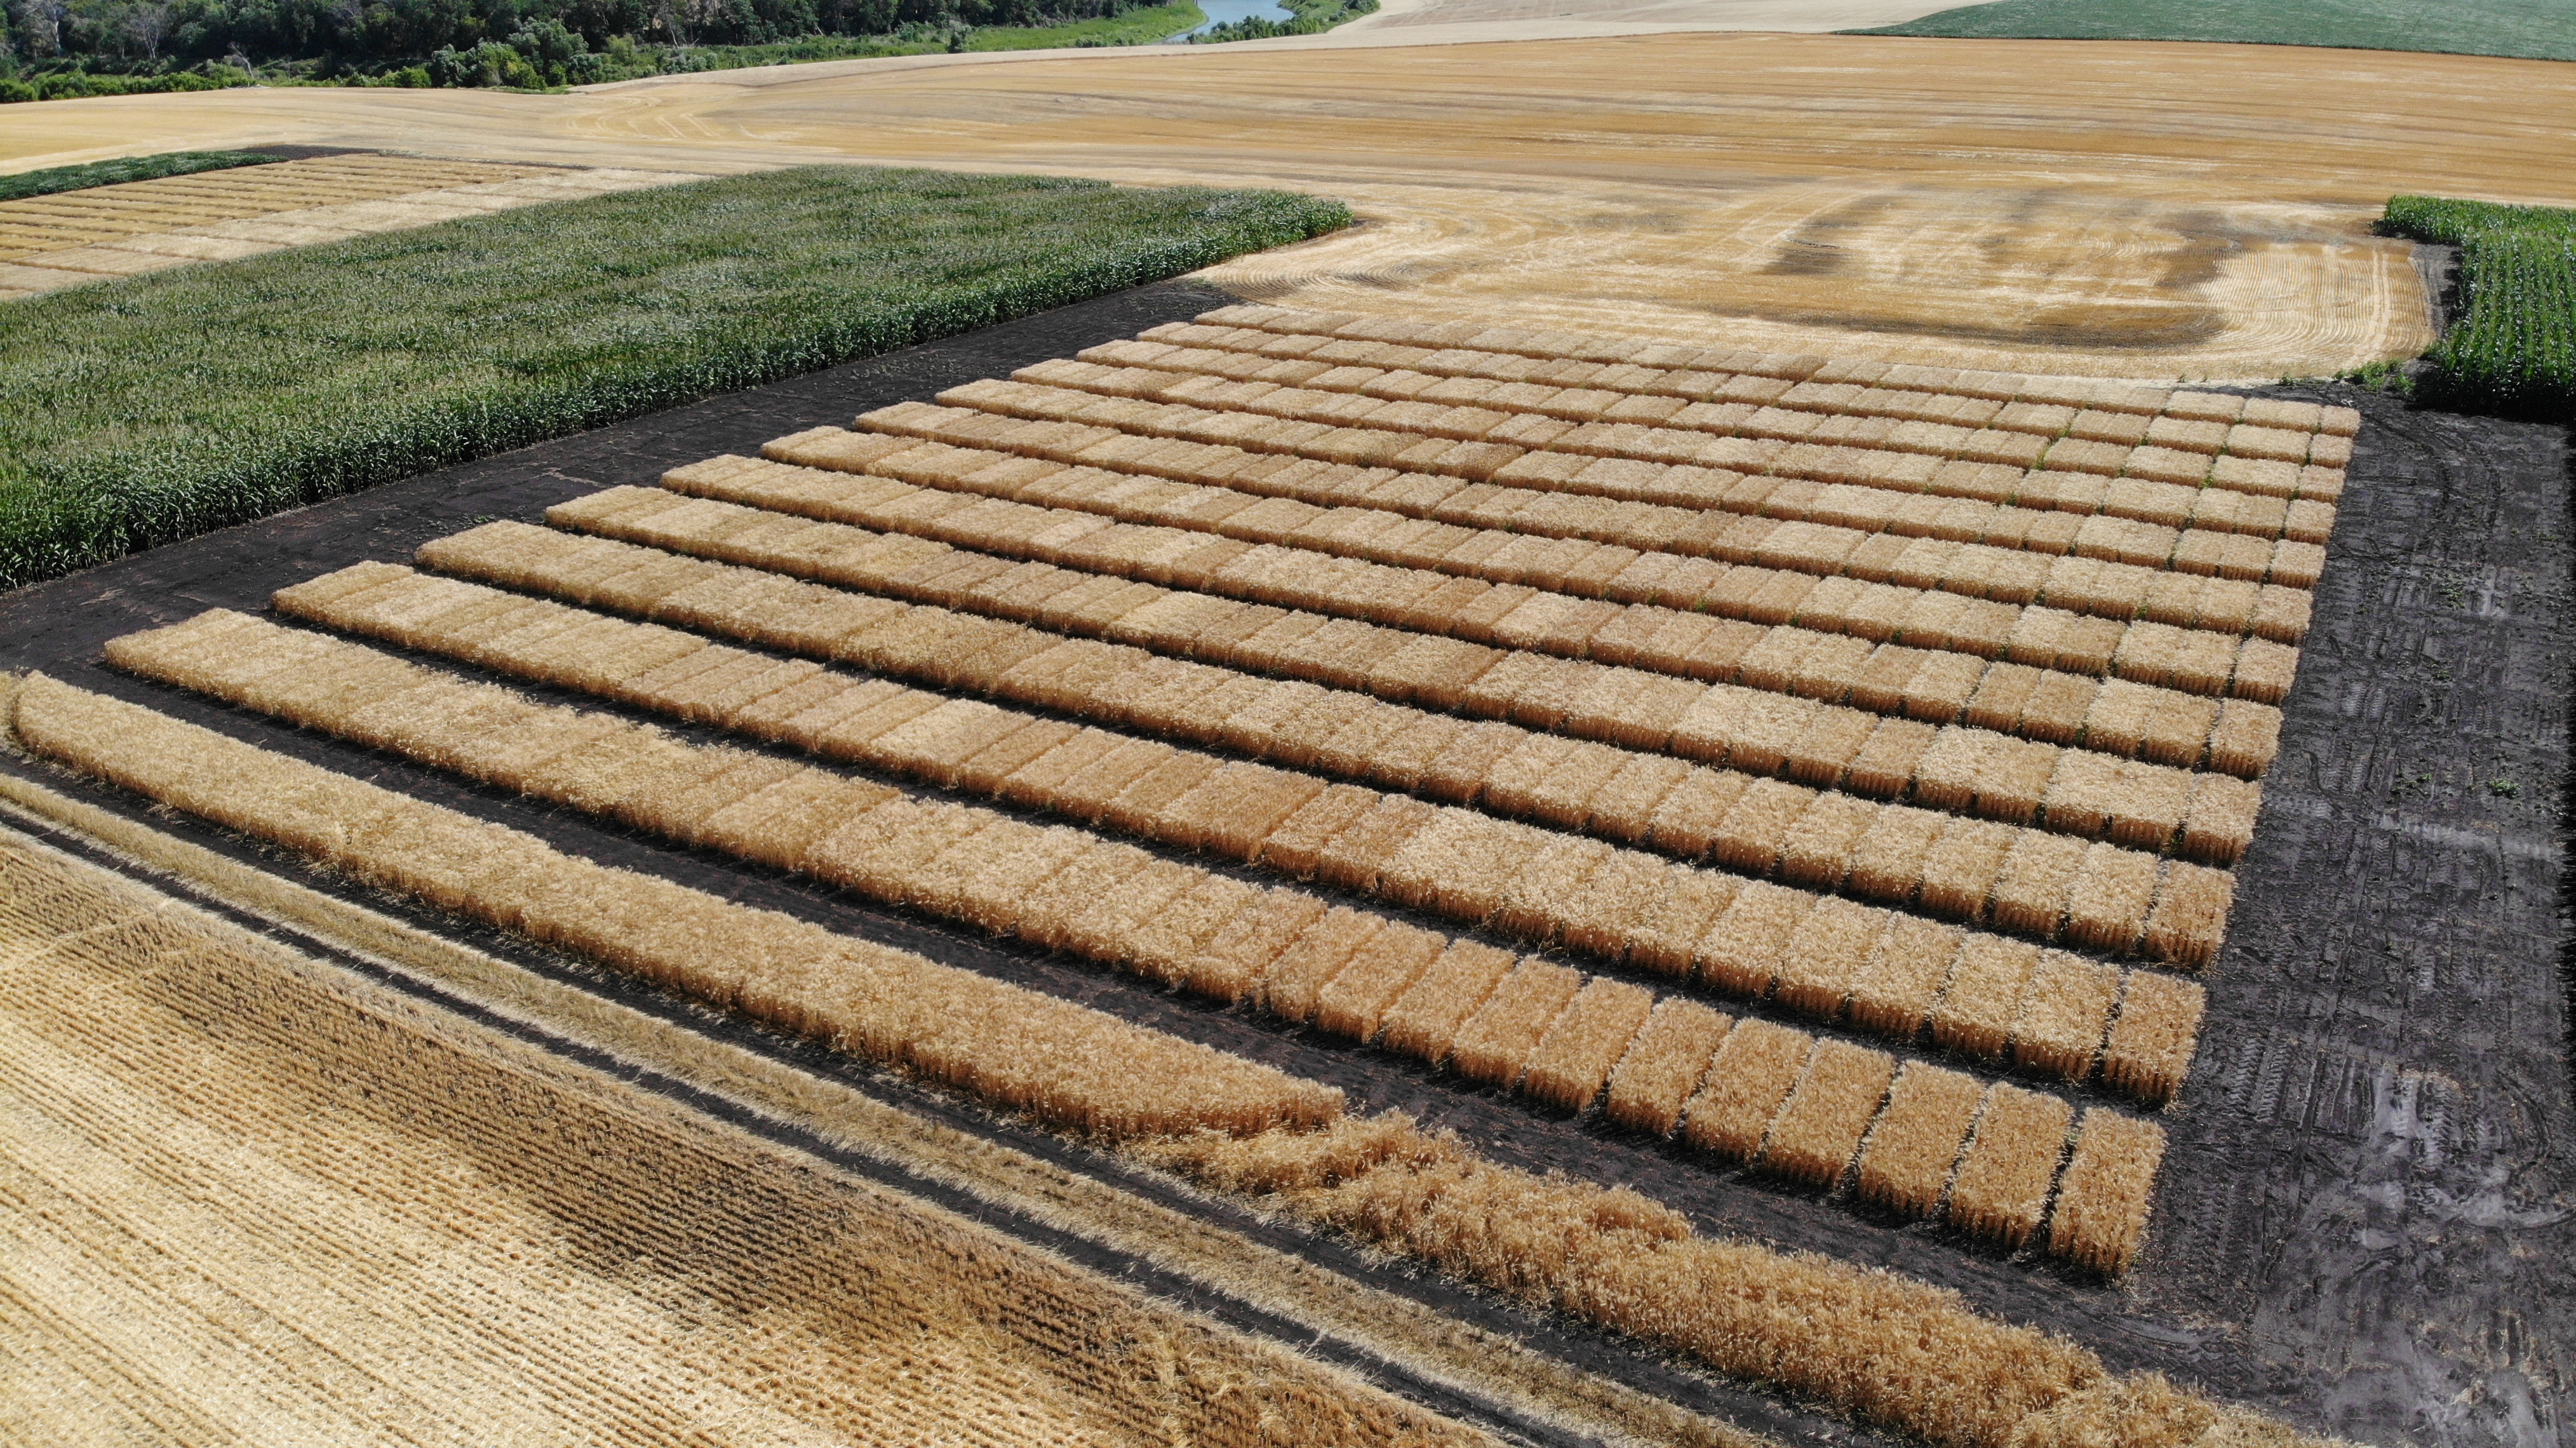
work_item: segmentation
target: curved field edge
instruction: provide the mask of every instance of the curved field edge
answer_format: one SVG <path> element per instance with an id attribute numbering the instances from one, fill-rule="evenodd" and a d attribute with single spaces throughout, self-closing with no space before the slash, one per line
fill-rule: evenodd
<path id="1" fill-rule="evenodd" d="M 74 289 L 0 307 L 0 588 L 12 587 L 340 493 L 1140 285 L 1347 226 L 1349 210 L 1327 199 L 1271 191 L 1126 188 L 1088 181 L 817 165 L 550 205 Z"/>
<path id="2" fill-rule="evenodd" d="M 761 913 L 644 877 L 626 877 L 653 896 L 653 911 L 583 910 L 584 892 L 547 886 L 599 871 L 517 831 L 471 819 L 154 713 L 35 676 L 0 676 L 0 739 L 69 768 L 315 858 L 360 879 L 577 951 L 664 986 L 764 1015 L 763 998 L 789 1008 L 778 1023 L 1114 1145 L 1220 1193 L 1255 1196 L 1298 1217 L 1531 1304 L 1566 1313 L 1942 1448 L 2102 1448 L 2316 1442 L 2283 1425 L 2203 1400 L 2151 1374 L 2122 1377 L 2071 1341 L 1980 1315 L 1951 1292 L 1894 1273 L 1698 1234 L 1682 1215 L 1629 1190 L 1499 1166 L 1449 1135 L 1424 1133 L 1400 1113 L 1365 1118 L 1218 1110 L 1193 1127 L 1188 1103 L 1224 1078 L 1258 1073 L 1250 1064 L 1184 1052 L 1138 1081 L 1114 1070 L 1116 1055 L 1046 1047 L 1020 1086 L 982 1078 L 1015 1073 L 981 1049 L 934 1064 L 917 1043 L 960 1026 L 932 1003 L 842 986 L 754 943 Z M 1083 1013 L 1033 1001 L 1015 1008 L 1034 1044 Z M 683 914 L 703 917 L 679 936 L 666 927 Z M 1153 1109 L 1116 1110 L 1116 1100 L 1142 1096 Z M 991 985 L 964 990 L 1002 1001 Z"/>
<path id="3" fill-rule="evenodd" d="M 1842 32 L 1852 34 L 1961 38 L 2087 39 L 2240 43 L 2455 54 L 2576 61 L 2576 14 L 2544 0 L 2470 0 L 2438 7 L 2407 0 L 2131 0 L 2106 5 L 2095 0 L 1998 0 L 1939 12 L 1900 24 Z"/>
<path id="4" fill-rule="evenodd" d="M 2576 423 L 2576 210 L 2401 195 L 2389 201 L 2381 229 L 2390 234 L 2460 249 L 2457 314 L 2425 359 L 2431 366 L 2414 389 L 2426 401 L 2466 410 L 2559 423 Z"/>

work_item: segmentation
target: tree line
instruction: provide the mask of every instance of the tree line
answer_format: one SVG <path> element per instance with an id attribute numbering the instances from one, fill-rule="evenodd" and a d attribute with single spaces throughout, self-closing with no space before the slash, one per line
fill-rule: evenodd
<path id="1" fill-rule="evenodd" d="M 1157 0 L 7 0 L 0 7 L 0 80 L 51 92 L 80 93 L 73 77 L 212 77 L 281 73 L 292 78 L 379 77 L 394 85 L 572 84 L 671 67 L 660 53 L 700 46 L 760 46 L 820 37 L 932 40 L 976 27 L 1045 25 L 1116 16 Z"/>

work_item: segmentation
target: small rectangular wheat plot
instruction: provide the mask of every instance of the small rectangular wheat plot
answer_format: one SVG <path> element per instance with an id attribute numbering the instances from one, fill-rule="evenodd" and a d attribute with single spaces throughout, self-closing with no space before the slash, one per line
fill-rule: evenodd
<path id="1" fill-rule="evenodd" d="M 2165 1150 L 2165 1132 L 2154 1124 L 2095 1107 L 2087 1112 L 2050 1221 L 2049 1250 L 2110 1276 L 2126 1272 L 2143 1246 L 2153 1202 L 2154 1184 Z"/>

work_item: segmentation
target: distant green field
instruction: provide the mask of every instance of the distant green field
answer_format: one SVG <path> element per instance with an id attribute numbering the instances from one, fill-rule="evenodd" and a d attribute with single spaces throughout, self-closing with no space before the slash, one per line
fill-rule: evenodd
<path id="1" fill-rule="evenodd" d="M 2437 5 L 2418 0 L 1999 0 L 1941 12 L 1908 23 L 1848 33 L 1969 38 L 2043 38 L 2205 41 L 2430 52 L 2576 61 L 2576 5 L 2567 0 L 2457 0 Z"/>
<path id="2" fill-rule="evenodd" d="M 0 589 L 376 483 L 1104 294 L 1350 224 L 1340 202 L 1277 192 L 1115 187 L 1096 181 L 813 165 L 525 208 L 215 264 L 181 267 L 0 304 Z"/>

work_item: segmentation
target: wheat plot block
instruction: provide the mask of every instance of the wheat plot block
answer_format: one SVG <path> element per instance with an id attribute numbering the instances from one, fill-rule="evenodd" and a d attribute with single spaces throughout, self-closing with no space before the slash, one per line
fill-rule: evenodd
<path id="1" fill-rule="evenodd" d="M 2171 860 L 2166 864 L 2144 935 L 2145 950 L 2150 956 L 2189 968 L 2202 967 L 2215 958 L 2233 900 L 2234 876 L 2229 872 Z"/>
<path id="2" fill-rule="evenodd" d="M 1655 1004 L 1652 992 L 1638 986 L 1597 977 L 1585 984 L 1536 1045 L 1520 1087 L 1521 1092 L 1560 1110 L 1581 1112 L 1600 1096 L 1613 1071 L 1632 1047 Z"/>
<path id="3" fill-rule="evenodd" d="M 2042 954 L 2038 946 L 1980 932 L 1966 932 L 1944 993 L 1929 1015 L 1934 1041 L 1948 1049 L 1991 1059 L 2001 1056 L 2010 1040 L 2024 992 Z"/>
<path id="4" fill-rule="evenodd" d="M 1239 916 L 1258 909 L 1265 890 L 1227 877 L 1202 873 L 1195 884 L 1166 906 L 1143 918 L 1126 945 L 1125 969 L 1165 985 L 1186 986 L 1192 978 L 1204 947 Z"/>
<path id="5" fill-rule="evenodd" d="M 2000 824 L 1951 816 L 1922 858 L 1920 899 L 1924 908 L 1971 921 L 1982 916 L 2016 838 L 2016 831 Z"/>
<path id="6" fill-rule="evenodd" d="M 1732 905 L 1742 885 L 1732 877 L 1700 870 L 1675 869 L 1665 872 L 1666 893 L 1640 916 L 1630 938 L 1627 959 L 1630 964 L 1674 976 L 1690 976 L 1699 959 L 1701 944 Z"/>
<path id="7" fill-rule="evenodd" d="M 1778 780 L 1762 779 L 1754 781 L 1734 804 L 1717 832 L 1713 853 L 1720 862 L 1747 873 L 1766 874 L 1772 870 L 1800 818 L 1808 812 L 1817 797 L 1812 789 Z"/>
<path id="8" fill-rule="evenodd" d="M 1992 904 L 1994 921 L 2004 928 L 2048 938 L 2055 937 L 2067 908 L 2068 899 L 2089 851 L 2084 840 L 2034 831 L 2021 831 L 2007 854 L 1993 889 Z"/>
<path id="9" fill-rule="evenodd" d="M 1256 996 L 1272 965 L 1307 931 L 1320 921 L 1330 908 L 1320 899 L 1300 891 L 1274 890 L 1266 892 L 1256 906 L 1234 917 L 1210 939 L 1191 962 L 1185 980 L 1189 990 L 1230 1004 Z"/>
<path id="10" fill-rule="evenodd" d="M 2156 1125 L 2098 1107 L 2087 1111 L 2050 1220 L 2049 1250 L 2112 1277 L 2127 1271 L 2143 1245 L 2152 1208 L 2154 1184 L 2165 1148 L 2165 1133 Z"/>
<path id="11" fill-rule="evenodd" d="M 2143 936 L 2158 872 L 2154 856 L 2100 842 L 2088 848 L 2068 895 L 2065 935 L 2077 943 L 2099 949 L 2124 952 L 2133 949 Z"/>
<path id="12" fill-rule="evenodd" d="M 1795 929 L 1781 955 L 1774 999 L 1793 1010 L 1827 1019 L 1837 1018 L 1854 982 L 1870 962 L 1890 918 L 1888 912 L 1831 896 L 1820 899 Z"/>
<path id="13" fill-rule="evenodd" d="M 1897 1064 L 1891 1055 L 1828 1039 L 1818 1044 L 1807 1070 L 1774 1121 L 1762 1152 L 1761 1164 L 1777 1175 L 1831 1191 L 1841 1180 L 1888 1091 Z"/>
<path id="14" fill-rule="evenodd" d="M 1301 1025 L 1312 1020 L 1322 991 L 1355 960 L 1390 923 L 1383 916 L 1336 906 L 1306 930 L 1273 961 L 1262 982 L 1262 1004 L 1273 1013 Z"/>
<path id="15" fill-rule="evenodd" d="M 1910 1041 L 1921 1032 L 1949 980 L 1964 937 L 1961 930 L 1901 913 L 1892 913 L 1872 955 L 1852 982 L 1848 1005 L 1852 1020 L 1869 1029 Z"/>
<path id="16" fill-rule="evenodd" d="M 2205 1008 L 2205 992 L 2199 985 L 2153 971 L 2131 971 L 2103 1052 L 2104 1081 L 2150 1104 L 2162 1104 L 2177 1094 L 2188 1072 Z"/>
<path id="17" fill-rule="evenodd" d="M 1614 1123 L 1659 1137 L 1669 1136 L 1680 1121 L 1685 1103 L 1696 1093 L 1716 1052 L 1735 1022 L 1730 1016 L 1684 998 L 1668 996 L 1658 1003 L 1611 1074 L 1604 1103 L 1604 1116 Z"/>
<path id="18" fill-rule="evenodd" d="M 2114 967 L 2096 964 L 2062 951 L 2043 952 L 2030 977 L 2013 1034 L 2012 1055 L 2017 1064 L 2079 1082 L 2089 1076 L 2101 1049 L 2111 1012 L 2121 992 L 2122 972 Z"/>
<path id="19" fill-rule="evenodd" d="M 1510 952 L 1468 941 L 1454 941 L 1385 1014 L 1382 1041 L 1388 1048 L 1437 1066 L 1447 1062 L 1463 1025 L 1481 1008 L 1517 960 Z"/>
<path id="20" fill-rule="evenodd" d="M 1542 1036 L 1577 994 L 1583 978 L 1576 970 L 1526 958 L 1493 989 L 1493 993 L 1457 1033 L 1449 1064 L 1467 1079 L 1508 1088 L 1518 1080 Z"/>
<path id="21" fill-rule="evenodd" d="M 1449 945 L 1445 936 L 1399 923 L 1388 923 L 1318 992 L 1313 1020 L 1321 1030 L 1363 1043 L 1375 1038 L 1389 1007 L 1424 974 Z"/>
<path id="22" fill-rule="evenodd" d="M 1977 1081 L 1962 1073 L 1910 1060 L 1901 1068 L 1888 1092 L 1887 1105 L 1870 1131 L 1858 1163 L 1857 1191 L 1861 1198 L 1913 1217 L 1929 1217 L 1939 1206 L 1983 1095 Z"/>
<path id="23" fill-rule="evenodd" d="M 1810 1035 L 1756 1019 L 1743 1021 L 1723 1041 L 1710 1065 L 1703 1086 L 1690 1100 L 1681 1133 L 1693 1146 L 1735 1159 L 1750 1159 L 1760 1148 L 1780 1108 L 1804 1072 L 1815 1042 Z"/>
<path id="24" fill-rule="evenodd" d="M 1950 1189 L 1948 1218 L 1956 1227 L 2019 1248 L 2036 1232 L 2064 1150 L 2074 1110 L 2062 1099 L 1998 1083 L 1989 1087 L 1968 1146 L 1958 1164 Z"/>
<path id="25" fill-rule="evenodd" d="M 1779 861 L 1781 875 L 1797 883 L 1829 890 L 1842 884 L 1858 849 L 1885 807 L 1844 794 L 1829 793 L 1817 796 L 1788 831 Z M 1909 878 L 1901 888 L 1910 895 L 1913 882 Z M 1856 891 L 1870 893 L 1855 881 Z"/>
<path id="26" fill-rule="evenodd" d="M 1817 900 L 1813 895 L 1753 880 L 1740 887 L 1727 911 L 1714 922 L 1697 947 L 1701 979 L 1720 989 L 1756 998 L 1766 994 L 1778 974 L 1787 944 Z"/>

